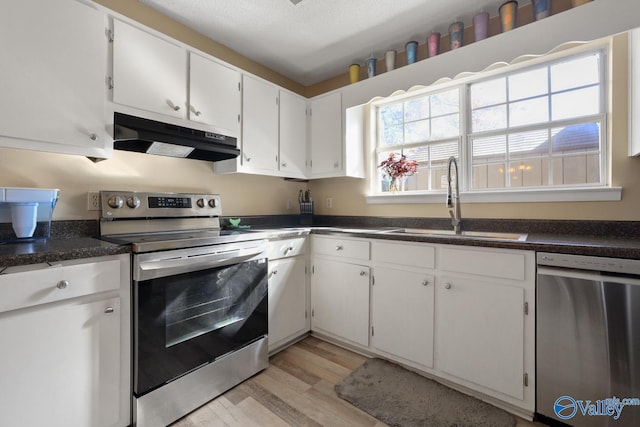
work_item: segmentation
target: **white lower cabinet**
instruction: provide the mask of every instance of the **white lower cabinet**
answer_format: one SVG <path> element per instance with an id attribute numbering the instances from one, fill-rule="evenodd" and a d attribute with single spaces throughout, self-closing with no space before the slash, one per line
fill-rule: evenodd
<path id="1" fill-rule="evenodd" d="M 438 249 L 437 265 L 435 317 L 435 356 L 434 365 L 437 375 L 489 396 L 528 413 L 533 413 L 535 406 L 535 253 L 529 251 L 453 246 L 443 246 Z"/>
<path id="2" fill-rule="evenodd" d="M 437 367 L 440 371 L 518 399 L 523 399 L 524 387 L 523 383 L 524 367 L 524 289 L 518 287 L 474 279 L 451 276 L 441 276 L 436 287 L 436 318 L 437 332 L 436 339 Z"/>
<path id="3" fill-rule="evenodd" d="M 269 241 L 268 256 L 269 262 L 268 285 L 268 331 L 269 351 L 274 352 L 296 339 L 307 333 L 310 329 L 307 271 L 306 240 L 305 236 L 288 239 L 275 240 Z"/>
<path id="4" fill-rule="evenodd" d="M 392 358 L 410 362 L 429 368 L 433 367 L 434 293 L 434 277 L 428 274 L 387 267 L 375 267 L 374 276 L 375 280 L 372 289 L 372 345 L 375 350 L 388 355 Z"/>
<path id="5" fill-rule="evenodd" d="M 292 257 L 269 262 L 269 351 L 275 349 L 289 340 L 308 332 L 307 290 L 305 269 L 306 265 L 304 257 Z"/>
<path id="6" fill-rule="evenodd" d="M 311 324 L 312 331 L 328 334 L 355 344 L 365 347 L 369 345 L 369 304 L 370 268 L 366 266 L 325 259 L 313 259 L 311 282 L 312 319 Z"/>
<path id="7" fill-rule="evenodd" d="M 0 308 L 0 339 L 2 346 L 0 353 L 0 426 L 97 427 L 122 427 L 131 423 L 130 390 L 129 255 L 92 261 L 66 262 L 53 266 L 43 265 L 30 270 L 10 268 L 0 276 L 0 300 L 6 295 L 12 295 L 11 302 Z"/>
<path id="8" fill-rule="evenodd" d="M 435 249 L 434 245 L 381 241 L 372 241 L 373 278 L 371 312 L 372 322 L 372 348 L 378 353 L 395 360 L 420 368 L 433 368 L 434 316 L 434 295 L 435 279 L 434 275 Z"/>
<path id="9" fill-rule="evenodd" d="M 311 288 L 312 330 L 346 345 L 413 367 L 522 416 L 531 416 L 535 409 L 535 252 L 493 248 L 339 237 L 313 235 Z"/>

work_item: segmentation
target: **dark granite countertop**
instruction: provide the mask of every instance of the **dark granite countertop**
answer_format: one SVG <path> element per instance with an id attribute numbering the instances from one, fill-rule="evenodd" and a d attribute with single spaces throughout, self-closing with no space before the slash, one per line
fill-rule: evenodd
<path id="1" fill-rule="evenodd" d="M 129 246 L 118 245 L 106 242 L 95 238 L 87 237 L 73 237 L 71 238 L 52 238 L 46 241 L 43 240 L 39 241 L 20 243 L 10 243 L 0 244 L 0 270 L 13 266 L 86 258 L 97 257 L 127 253 L 131 253 Z"/>
<path id="2" fill-rule="evenodd" d="M 414 228 L 449 229 L 448 221 L 437 219 L 361 217 L 314 217 L 313 226 L 300 225 L 295 216 L 278 217 L 274 219 L 267 217 L 245 217 L 245 223 L 251 224 L 253 229 L 265 231 L 268 239 L 282 239 L 306 236 L 310 234 L 343 236 L 400 241 L 487 247 L 634 259 L 640 259 L 640 222 L 592 221 L 493 220 L 466 220 L 465 225 L 471 230 L 495 231 L 502 233 L 522 233 L 528 235 L 525 241 L 489 239 L 478 237 L 468 237 L 392 232 L 399 228 Z M 12 266 L 130 253 L 129 246 L 112 244 L 86 235 L 96 235 L 97 225 L 90 221 L 66 221 L 53 224 L 51 240 L 45 241 L 0 244 L 0 270 Z"/>
<path id="3" fill-rule="evenodd" d="M 441 244 L 451 244 L 469 246 L 527 250 L 539 252 L 548 252 L 607 257 L 619 258 L 640 259 L 640 239 L 633 237 L 616 237 L 596 235 L 563 234 L 543 233 L 529 233 L 524 241 L 474 237 L 459 237 L 461 236 L 393 232 L 394 228 L 386 227 L 375 228 L 349 227 L 344 226 L 338 227 L 315 226 L 306 228 L 299 227 L 265 229 L 268 233 L 269 238 L 289 238 L 308 234 L 356 237 L 374 239 Z"/>
<path id="4" fill-rule="evenodd" d="M 444 244 L 526 250 L 541 252 L 547 252 L 606 257 L 640 259 L 640 240 L 627 238 L 579 235 L 533 234 L 528 234 L 525 241 L 488 239 L 478 237 L 462 237 L 442 235 L 430 235 L 403 233 L 399 234 L 391 232 L 385 233 L 364 233 L 347 233 L 353 236 L 390 240 Z M 316 234 L 334 234 L 336 233 L 319 230 L 314 232 Z"/>

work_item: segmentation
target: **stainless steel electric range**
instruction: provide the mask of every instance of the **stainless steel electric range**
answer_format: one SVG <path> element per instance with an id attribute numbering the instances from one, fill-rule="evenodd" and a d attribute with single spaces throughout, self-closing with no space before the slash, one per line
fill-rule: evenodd
<path id="1" fill-rule="evenodd" d="M 123 244 L 132 244 L 133 391 L 133 425 L 138 427 L 165 426 L 195 409 L 268 366 L 267 345 L 268 315 L 266 236 L 261 232 L 220 230 L 221 196 L 214 194 L 149 193 L 121 191 L 100 191 L 101 209 L 100 234 L 103 239 Z"/>

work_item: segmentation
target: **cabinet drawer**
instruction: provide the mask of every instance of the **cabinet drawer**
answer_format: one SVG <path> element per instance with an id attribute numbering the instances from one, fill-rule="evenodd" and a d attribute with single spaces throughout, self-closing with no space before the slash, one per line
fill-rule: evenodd
<path id="1" fill-rule="evenodd" d="M 0 312 L 42 304 L 106 291 L 120 289 L 120 260 L 109 260 L 109 261 L 93 262 L 75 265 L 53 266 L 41 269 L 0 275 Z"/>
<path id="2" fill-rule="evenodd" d="M 273 240 L 269 242 L 267 253 L 268 259 L 272 260 L 281 258 L 297 256 L 305 253 L 305 244 L 306 238 L 302 237 L 300 238 L 296 238 L 280 240 Z"/>
<path id="3" fill-rule="evenodd" d="M 516 280 L 525 280 L 525 268 L 526 261 L 523 253 L 501 251 L 495 252 L 484 250 L 470 250 L 443 248 L 439 251 L 438 265 L 439 269 L 453 272 Z"/>
<path id="4" fill-rule="evenodd" d="M 336 256 L 347 258 L 366 260 L 370 259 L 370 244 L 368 241 L 321 237 L 313 236 L 313 254 Z"/>
<path id="5" fill-rule="evenodd" d="M 424 245 L 391 243 L 374 241 L 372 247 L 372 259 L 375 261 L 410 266 L 433 269 L 435 266 L 435 247 Z"/>

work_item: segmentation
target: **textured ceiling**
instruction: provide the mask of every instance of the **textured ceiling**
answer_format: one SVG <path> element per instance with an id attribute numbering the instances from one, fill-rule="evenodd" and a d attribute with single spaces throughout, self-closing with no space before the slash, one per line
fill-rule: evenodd
<path id="1" fill-rule="evenodd" d="M 350 63 L 361 63 L 372 54 L 380 59 L 387 49 L 403 50 L 407 41 L 416 40 L 423 44 L 429 31 L 446 32 L 450 23 L 460 19 L 468 27 L 473 16 L 482 10 L 495 17 L 499 5 L 505 0 L 303 0 L 295 6 L 290 0 L 137 0 L 145 4 L 251 59 L 268 67 L 303 85 L 307 86 L 346 72 Z M 521 6 L 530 0 L 519 0 Z"/>

